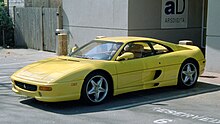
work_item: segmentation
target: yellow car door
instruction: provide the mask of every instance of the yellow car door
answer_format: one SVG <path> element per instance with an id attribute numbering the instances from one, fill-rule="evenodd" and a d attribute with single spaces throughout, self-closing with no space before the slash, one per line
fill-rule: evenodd
<path id="1" fill-rule="evenodd" d="M 163 66 L 164 62 L 162 58 L 158 55 L 154 55 L 156 56 L 150 56 L 143 58 L 144 68 L 142 75 L 143 79 L 142 77 L 143 83 L 145 88 L 155 87 L 159 85 L 160 81 L 163 80 L 163 76 L 164 68 Z"/>
<path id="2" fill-rule="evenodd" d="M 131 59 L 133 60 L 128 60 L 118 61 L 116 64 L 116 68 L 118 75 L 118 89 L 139 86 L 143 85 L 142 78 L 142 74 L 144 67 L 143 69 L 144 65 L 142 59 Z"/>
<path id="3" fill-rule="evenodd" d="M 172 73 L 168 78 L 167 72 L 173 72 L 173 68 L 168 68 L 171 70 L 167 70 L 169 65 L 166 65 L 170 62 L 172 63 L 171 61 L 175 62 L 176 61 L 174 60 L 179 58 L 176 56 L 171 57 L 171 56 L 168 57 L 169 54 L 172 54 L 172 49 L 171 49 L 168 47 L 161 44 L 156 43 L 148 41 L 147 44 L 148 44 L 150 48 L 146 48 L 148 49 L 147 51 L 149 51 L 153 53 L 149 56 L 146 56 L 143 58 L 144 64 L 143 79 L 145 89 L 146 88 L 148 88 L 160 86 L 167 85 L 167 80 L 169 83 L 169 80 L 170 76 L 173 77 Z M 146 50 L 145 48 L 145 52 Z M 147 55 L 149 55 L 148 53 Z"/>
<path id="4" fill-rule="evenodd" d="M 139 44 L 137 44 L 134 42 L 133 42 L 125 45 L 125 46 L 121 52 L 122 53 L 118 56 L 120 57 L 120 55 L 123 56 L 127 54 L 132 54 L 132 57 L 130 58 L 125 58 L 125 60 L 117 61 L 116 67 L 118 76 L 118 89 L 126 88 L 130 88 L 131 91 L 132 89 L 132 87 L 143 87 L 142 75 L 144 67 L 144 64 L 142 58 L 142 53 L 144 48 L 143 45 Z"/>

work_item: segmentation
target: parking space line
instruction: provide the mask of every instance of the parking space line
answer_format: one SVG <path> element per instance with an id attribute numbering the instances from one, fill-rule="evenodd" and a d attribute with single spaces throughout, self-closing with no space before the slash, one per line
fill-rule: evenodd
<path id="1" fill-rule="evenodd" d="M 7 78 L 11 76 L 3 76 L 1 77 L 0 78 L 0 79 Z"/>
<path id="2" fill-rule="evenodd" d="M 15 65 L 26 64 L 35 62 L 37 61 L 28 61 L 26 62 L 13 63 L 5 64 L 0 64 L 0 68 L 2 66 L 6 66 Z"/>
<path id="3" fill-rule="evenodd" d="M 6 73 L 0 73 L 0 77 L 1 75 L 4 76 L 9 74 Z"/>

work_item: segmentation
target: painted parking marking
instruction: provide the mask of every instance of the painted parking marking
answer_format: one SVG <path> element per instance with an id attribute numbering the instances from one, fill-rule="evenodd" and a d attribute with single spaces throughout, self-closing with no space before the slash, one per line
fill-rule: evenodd
<path id="1" fill-rule="evenodd" d="M 209 116 L 203 115 L 199 115 L 183 112 L 177 111 L 169 109 L 156 107 L 152 109 L 154 110 L 153 111 L 160 113 L 174 116 L 188 119 L 195 120 L 197 121 L 210 123 L 215 124 L 220 124 L 220 119 L 214 118 Z"/>
<path id="2" fill-rule="evenodd" d="M 156 124 L 167 124 L 173 122 L 173 120 L 169 119 L 159 119 L 154 121 L 152 121 Z"/>
<path id="3" fill-rule="evenodd" d="M 1 77 L 0 78 L 0 79 L 9 78 L 11 76 L 3 76 Z"/>
<path id="4" fill-rule="evenodd" d="M 2 66 L 9 66 L 14 65 L 27 64 L 32 63 L 37 61 L 26 61 L 28 62 L 24 62 L 14 63 L 2 64 L 0 64 L 0 68 Z"/>

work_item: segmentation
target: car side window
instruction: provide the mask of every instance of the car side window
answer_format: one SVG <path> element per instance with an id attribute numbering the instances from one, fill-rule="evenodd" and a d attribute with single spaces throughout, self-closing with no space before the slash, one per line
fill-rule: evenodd
<path id="1" fill-rule="evenodd" d="M 154 52 L 152 46 L 147 42 L 142 42 L 142 44 L 144 47 L 144 49 L 142 53 L 142 58 L 154 55 Z"/>
<path id="2" fill-rule="evenodd" d="M 124 54 L 122 53 L 130 52 L 134 54 L 134 58 L 133 59 L 141 58 L 153 55 L 154 53 L 152 47 L 146 42 L 139 41 L 137 42 L 128 43 L 127 46 L 126 44 L 122 51 L 120 55 Z"/>
<path id="3" fill-rule="evenodd" d="M 167 53 L 173 51 L 170 48 L 165 46 L 158 43 L 153 42 L 149 41 L 134 41 L 136 42 L 132 42 L 125 45 L 125 46 L 119 55 L 119 56 L 127 52 L 130 52 L 134 54 L 134 57 L 132 59 L 144 58 L 147 57 L 155 55 Z"/>
<path id="4" fill-rule="evenodd" d="M 166 53 L 171 52 L 170 48 L 167 47 L 157 43 L 151 42 L 150 43 L 153 49 L 155 54 L 158 55 L 158 54 L 162 54 Z"/>

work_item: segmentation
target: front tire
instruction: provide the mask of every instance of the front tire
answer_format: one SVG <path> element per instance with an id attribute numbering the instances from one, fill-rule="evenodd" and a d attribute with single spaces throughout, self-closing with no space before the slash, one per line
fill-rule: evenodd
<path id="1" fill-rule="evenodd" d="M 96 72 L 97 73 L 93 73 L 89 75 L 88 75 L 84 81 L 81 94 L 82 95 L 81 99 L 82 97 L 83 102 L 88 103 L 86 104 L 94 105 L 102 103 L 109 97 L 109 86 L 110 80 L 104 74 Z"/>
<path id="2" fill-rule="evenodd" d="M 197 82 L 198 78 L 198 68 L 195 63 L 196 62 L 190 61 L 185 61 L 181 66 L 180 71 L 179 69 L 178 82 L 178 87 L 183 88 L 191 88 L 195 86 Z"/>

